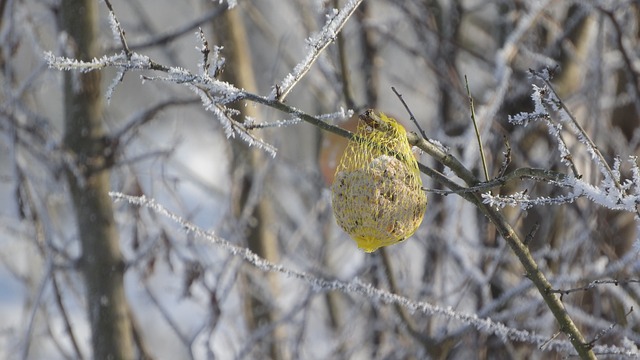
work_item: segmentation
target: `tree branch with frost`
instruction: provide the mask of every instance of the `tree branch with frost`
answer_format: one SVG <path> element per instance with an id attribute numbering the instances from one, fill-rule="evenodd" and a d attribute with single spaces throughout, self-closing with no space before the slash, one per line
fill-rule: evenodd
<path id="1" fill-rule="evenodd" d="M 507 206 L 514 207 L 519 206 L 524 211 L 536 206 L 561 205 L 574 202 L 578 196 L 566 196 L 544 197 L 531 198 L 526 194 L 526 191 L 518 192 L 513 194 L 504 196 L 495 196 L 489 193 L 482 193 L 483 202 L 495 208 L 503 208 Z"/>
<path id="2" fill-rule="evenodd" d="M 319 33 L 311 36 L 307 40 L 307 53 L 304 59 L 294 67 L 293 71 L 286 76 L 279 84 L 275 86 L 269 98 L 283 101 L 295 86 L 308 72 L 324 50 L 330 44 L 336 39 L 337 35 L 342 29 L 345 24 L 363 0 L 349 0 L 340 10 L 334 9 L 332 14 L 329 13 L 327 21 Z"/>
<path id="3" fill-rule="evenodd" d="M 324 279 L 303 271 L 292 269 L 280 264 L 273 263 L 257 255 L 247 248 L 235 245 L 211 232 L 204 230 L 192 223 L 165 208 L 152 198 L 144 196 L 132 196 L 117 192 L 108 193 L 115 202 L 124 202 L 131 206 L 143 207 L 176 223 L 186 233 L 217 247 L 221 248 L 232 256 L 240 258 L 262 271 L 276 272 L 291 278 L 300 280 L 308 284 L 314 291 L 319 292 L 339 291 L 348 294 L 359 295 L 373 302 L 400 306 L 411 312 L 417 312 L 429 316 L 441 316 L 473 327 L 480 332 L 497 336 L 503 342 L 511 341 L 524 342 L 538 346 L 548 343 L 544 350 L 570 353 L 573 345 L 569 342 L 560 340 L 548 341 L 548 336 L 544 336 L 525 330 L 515 329 L 487 318 L 479 318 L 477 315 L 454 311 L 451 307 L 444 308 L 422 301 L 415 301 L 403 296 L 392 293 L 363 282 L 357 279 L 348 282 L 336 279 Z M 632 356 L 636 354 L 633 349 L 614 346 L 595 346 L 594 349 L 600 353 Z"/>
<path id="4" fill-rule="evenodd" d="M 621 210 L 635 214 L 638 218 L 638 206 L 640 203 L 640 194 L 637 189 L 640 185 L 639 179 L 635 178 L 621 181 L 620 174 L 612 173 L 613 178 L 607 176 L 602 180 L 598 186 L 595 186 L 575 177 L 568 177 L 564 183 L 574 189 L 569 196 L 575 197 L 582 196 L 587 198 L 594 203 L 613 210 Z M 636 157 L 630 157 L 629 161 L 632 165 L 633 172 L 639 171 Z"/>
<path id="5" fill-rule="evenodd" d="M 166 74 L 157 76 L 141 75 L 142 81 L 161 81 L 179 84 L 183 85 L 200 97 L 202 104 L 206 110 L 214 113 L 223 126 L 226 136 L 231 137 L 237 134 L 251 145 L 259 145 L 270 154 L 275 155 L 275 149 L 250 133 L 243 123 L 239 122 L 233 118 L 234 113 L 232 109 L 228 109 L 225 105 L 242 100 L 246 100 L 270 107 L 286 113 L 322 129 L 350 139 L 354 135 L 346 130 L 330 124 L 322 119 L 345 118 L 351 116 L 352 112 L 343 110 L 337 113 L 312 116 L 301 110 L 283 103 L 277 100 L 248 92 L 237 88 L 231 84 L 211 77 L 207 74 L 194 74 L 184 68 L 161 65 L 148 57 L 134 52 L 128 62 L 123 54 L 117 54 L 110 57 L 106 56 L 87 62 L 80 61 L 64 57 L 57 57 L 50 52 L 45 52 L 45 60 L 51 68 L 59 70 L 84 72 L 101 70 L 112 67 L 120 69 L 143 71 L 144 70 L 153 70 L 162 72 Z M 205 70 L 207 66 L 200 66 L 201 70 Z"/>
<path id="6" fill-rule="evenodd" d="M 546 87 L 539 87 L 534 84 L 532 84 L 533 91 L 531 96 L 534 106 L 534 110 L 531 112 L 525 112 L 514 115 L 510 115 L 508 119 L 511 124 L 526 126 L 531 122 L 540 121 L 544 122 L 551 137 L 556 139 L 558 148 L 560 152 L 560 161 L 571 169 L 575 177 L 580 177 L 579 173 L 572 159 L 572 156 L 564 139 L 561 133 L 562 125 L 553 122 L 548 110 L 544 104 L 543 98 L 546 97 L 549 91 Z"/>
<path id="7" fill-rule="evenodd" d="M 542 81 L 545 85 L 544 91 L 540 93 L 545 104 L 555 112 L 560 114 L 559 118 L 562 123 L 568 124 L 570 129 L 581 143 L 585 145 L 593 160 L 595 160 L 601 172 L 606 176 L 613 178 L 612 171 L 604 157 L 589 136 L 563 102 L 558 95 L 551 83 L 551 76 L 548 69 L 545 68 L 541 71 L 535 71 L 531 70 L 530 73 L 536 78 Z"/>
<path id="8" fill-rule="evenodd" d="M 526 271 L 526 275 L 533 283 L 558 323 L 560 330 L 567 335 L 578 355 L 583 359 L 595 359 L 593 348 L 586 340 L 568 313 L 559 297 L 549 291 L 552 287 L 549 281 L 539 268 L 528 247 L 499 211 L 482 201 L 482 196 L 478 193 L 470 193 L 462 192 L 458 194 L 473 204 L 495 225 L 497 230 L 518 258 Z M 423 150 L 440 163 L 448 167 L 469 186 L 477 186 L 480 182 L 471 171 L 466 168 L 460 161 L 444 150 L 430 141 L 419 136 L 415 132 L 407 133 L 409 143 Z M 442 174 L 419 163 L 419 167 L 421 171 L 455 192 L 464 190 L 464 187 L 457 184 Z"/>
<path id="9" fill-rule="evenodd" d="M 124 31 L 117 17 L 116 16 L 111 3 L 109 0 L 104 0 L 106 6 L 107 6 L 109 13 L 109 21 L 112 32 L 116 41 L 119 41 L 128 60 L 130 58 L 132 53 L 128 46 Z"/>
<path id="10" fill-rule="evenodd" d="M 278 109 L 293 115 L 294 119 L 301 119 L 328 131 L 351 138 L 351 133 L 329 124 L 319 118 L 312 117 L 295 108 L 282 104 L 280 100 L 261 96 L 244 91 L 226 82 L 216 79 L 225 60 L 220 56 L 220 48 L 215 46 L 212 52 L 201 29 L 195 33 L 202 46 L 197 49 L 203 54 L 203 60 L 198 65 L 200 74 L 194 74 L 186 69 L 179 67 L 162 65 L 148 57 L 129 50 L 123 31 L 110 3 L 106 1 L 110 14 L 111 29 L 116 39 L 120 39 L 123 49 L 121 53 L 94 59 L 90 61 L 82 61 L 65 57 L 57 57 L 51 52 L 44 52 L 44 58 L 49 67 L 57 70 L 86 72 L 100 70 L 111 67 L 116 68 L 118 72 L 107 92 L 108 101 L 116 87 L 122 80 L 127 71 L 135 70 L 139 71 L 148 70 L 162 72 L 166 74 L 157 76 L 141 75 L 142 81 L 165 81 L 183 85 L 200 97 L 203 107 L 208 111 L 212 112 L 222 125 L 228 138 L 237 136 L 252 146 L 257 146 L 275 157 L 276 149 L 251 133 L 243 122 L 233 118 L 239 114 L 225 105 L 242 100 L 248 100 Z M 341 29 L 362 0 L 348 2 L 344 8 L 328 21 L 312 47 L 316 59 L 320 52 L 316 51 L 324 49 Z M 341 111 L 346 117 L 353 113 Z M 209 71 L 213 62 L 213 75 Z M 305 62 L 309 67 L 314 61 Z M 298 74 L 301 78 L 307 71 Z M 294 81 L 289 88 L 293 89 Z M 280 122 L 279 126 L 287 124 Z"/>
<path id="11" fill-rule="evenodd" d="M 528 122 L 542 120 L 547 127 L 549 134 L 557 140 L 560 153 L 560 160 L 573 169 L 574 176 L 567 176 L 559 183 L 574 190 L 567 195 L 551 198 L 541 198 L 539 203 L 531 205 L 560 204 L 564 200 L 571 203 L 575 198 L 583 196 L 595 203 L 613 210 L 624 210 L 640 216 L 638 208 L 640 201 L 640 179 L 637 158 L 632 155 L 629 159 L 633 175 L 631 179 L 623 180 L 620 173 L 620 158 L 615 157 L 613 168 L 609 166 L 606 160 L 596 145 L 556 93 L 550 81 L 551 75 L 547 68 L 540 71 L 529 71 L 532 77 L 543 82 L 542 86 L 533 85 L 532 99 L 534 103 L 534 111 L 527 113 L 522 113 L 508 117 L 511 124 L 527 126 Z M 579 176 L 574 164 L 571 160 L 572 156 L 561 134 L 564 123 L 568 128 L 585 147 L 602 175 L 602 179 L 597 186 L 588 183 Z M 532 200 L 513 195 L 506 197 L 484 195 L 485 201 L 500 206 L 522 206 Z M 552 114 L 558 114 L 559 122 L 554 122 Z"/>

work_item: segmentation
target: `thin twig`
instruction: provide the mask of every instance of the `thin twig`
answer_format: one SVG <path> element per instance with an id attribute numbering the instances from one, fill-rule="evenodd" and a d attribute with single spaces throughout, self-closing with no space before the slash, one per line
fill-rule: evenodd
<path id="1" fill-rule="evenodd" d="M 624 69 L 630 79 L 627 83 L 632 92 L 633 98 L 633 102 L 636 114 L 640 114 L 640 89 L 638 88 L 640 85 L 640 77 L 637 71 L 635 70 L 636 66 L 634 65 L 635 59 L 632 59 L 624 44 L 623 36 L 626 32 L 615 17 L 614 13 L 605 9 L 601 6 L 596 6 L 596 8 L 608 17 L 613 26 L 614 32 L 614 37 L 617 47 L 617 49 L 621 56 L 624 64 Z"/>
<path id="2" fill-rule="evenodd" d="M 192 33 L 194 29 L 204 25 L 223 14 L 228 8 L 228 4 L 224 3 L 217 6 L 203 15 L 199 18 L 165 34 L 149 38 L 140 42 L 131 44 L 130 49 L 137 51 L 156 46 L 161 46 L 166 44 L 181 36 Z"/>
<path id="3" fill-rule="evenodd" d="M 367 26 L 372 6 L 371 2 L 363 2 L 360 7 L 358 12 L 356 12 L 356 21 L 358 25 L 358 31 L 357 35 L 359 39 L 360 46 L 359 50 L 362 57 L 361 64 L 363 83 L 365 90 L 365 103 L 372 107 L 376 107 L 378 103 L 379 87 L 379 74 L 378 67 L 375 65 L 378 51 L 376 44 L 373 27 Z"/>
<path id="4" fill-rule="evenodd" d="M 408 106 L 403 98 L 403 97 L 392 85 L 391 89 L 396 95 L 404 106 L 410 117 L 410 119 L 416 126 L 423 138 L 428 139 L 428 138 L 425 132 L 421 127 L 417 121 L 414 115 Z"/>
<path id="5" fill-rule="evenodd" d="M 398 314 L 406 326 L 410 334 L 419 341 L 424 344 L 427 349 L 435 348 L 436 344 L 434 340 L 422 331 L 416 326 L 415 321 L 407 310 L 398 304 L 395 304 L 395 309 Z M 389 288 L 392 293 L 401 294 L 400 288 L 393 273 L 392 261 L 386 248 L 382 247 L 379 251 L 386 277 L 389 283 Z"/>
<path id="6" fill-rule="evenodd" d="M 261 129 L 286 127 L 295 125 L 299 124 L 302 120 L 294 118 L 294 119 L 274 121 L 275 122 L 255 123 L 245 122 L 245 129 L 250 130 Z"/>
<path id="7" fill-rule="evenodd" d="M 122 47 L 127 59 L 131 60 L 132 53 L 129 47 L 125 36 L 125 32 L 122 27 L 117 17 L 116 16 L 111 3 L 110 0 L 104 0 L 105 3 L 109 11 L 110 20 L 112 21 L 112 25 L 116 28 Z"/>
<path id="8" fill-rule="evenodd" d="M 465 187 L 461 190 L 457 191 L 449 190 L 423 189 L 426 191 L 443 195 L 478 192 L 483 192 L 497 187 L 501 187 L 513 180 L 521 179 L 525 178 L 543 181 L 551 183 L 560 184 L 564 181 L 566 175 L 546 169 L 532 168 L 519 168 L 502 176 L 488 181 L 479 183 L 473 186 Z"/>
<path id="9" fill-rule="evenodd" d="M 180 328 L 179 324 L 172 318 L 170 313 L 163 305 L 157 297 L 150 288 L 148 284 L 144 282 L 143 288 L 149 300 L 153 303 L 160 313 L 162 318 L 164 318 L 164 320 L 178 338 L 187 349 L 190 349 L 191 345 L 191 341 L 188 336 L 183 333 Z"/>
<path id="10" fill-rule="evenodd" d="M 203 76 L 210 76 L 209 72 L 210 64 L 209 58 L 210 50 L 208 42 L 201 27 L 199 27 L 197 32 L 199 39 L 203 46 L 199 49 L 203 56 L 202 65 L 202 72 Z"/>
<path id="11" fill-rule="evenodd" d="M 507 137 L 505 135 L 503 139 L 504 140 L 505 150 L 505 152 L 503 152 L 504 158 L 500 168 L 498 172 L 498 177 L 503 177 L 508 167 L 511 162 L 511 148 Z"/>
<path id="12" fill-rule="evenodd" d="M 238 100 L 249 100 L 289 114 L 321 129 L 349 139 L 350 139 L 355 135 L 349 131 L 330 124 L 304 112 L 296 107 L 290 106 L 277 100 L 265 97 L 245 91 L 243 91 L 238 95 Z"/>
<path id="13" fill-rule="evenodd" d="M 199 99 L 195 98 L 187 99 L 172 99 L 174 98 L 157 103 L 150 107 L 132 115 L 126 122 L 126 124 L 120 129 L 114 132 L 114 134 L 110 136 L 113 139 L 120 139 L 127 134 L 134 132 L 153 118 L 161 111 L 171 106 L 180 105 L 188 105 L 198 103 Z"/>
<path id="14" fill-rule="evenodd" d="M 47 261 L 45 274 L 41 280 L 35 297 L 31 304 L 32 307 L 29 314 L 25 329 L 24 337 L 22 343 L 21 359 L 29 359 L 29 352 L 31 345 L 36 315 L 41 305 L 42 305 L 45 289 L 52 275 L 53 269 L 53 260 L 47 257 Z"/>
<path id="15" fill-rule="evenodd" d="M 580 287 L 573 288 L 567 289 L 549 289 L 550 292 L 559 294 L 566 295 L 577 292 L 587 291 L 599 285 L 612 284 L 616 286 L 629 284 L 632 283 L 640 283 L 640 279 L 626 279 L 622 280 L 612 279 L 605 280 L 595 280 L 584 286 Z"/>
<path id="16" fill-rule="evenodd" d="M 351 85 L 350 72 L 348 68 L 347 53 L 345 46 L 345 41 L 342 32 L 338 32 L 336 40 L 338 49 L 338 58 L 340 66 L 340 74 L 342 81 L 342 90 L 345 101 L 345 105 L 350 109 L 355 108 L 355 103 L 351 89 Z M 334 0 L 333 3 L 336 8 L 340 5 L 338 0 Z"/>
<path id="17" fill-rule="evenodd" d="M 556 332 L 546 341 L 540 346 L 539 347 L 540 350 L 543 350 L 544 348 L 561 334 L 561 332 Z"/>
<path id="18" fill-rule="evenodd" d="M 469 86 L 467 75 L 464 75 L 467 94 L 468 99 L 471 113 L 471 118 L 478 143 L 481 160 L 482 161 L 485 178 L 488 182 L 489 177 L 487 165 L 483 147 L 483 145 L 479 131 L 475 114 L 474 102 L 471 96 Z"/>
<path id="19" fill-rule="evenodd" d="M 344 8 L 336 15 L 327 22 L 319 34 L 320 40 L 314 43 L 310 53 L 294 68 L 293 72 L 286 76 L 284 80 L 279 85 L 275 87 L 274 91 L 270 97 L 282 102 L 300 80 L 306 75 L 320 55 L 328 45 L 334 41 L 336 36 L 341 30 L 347 21 L 363 0 L 348 1 Z"/>
<path id="20" fill-rule="evenodd" d="M 605 335 L 613 330 L 618 324 L 619 323 L 615 322 L 608 327 L 600 331 L 594 336 L 593 340 L 588 343 L 592 347 Z M 627 318 L 634 310 L 633 306 L 632 305 L 630 309 L 627 313 L 626 312 L 624 317 Z"/>
<path id="21" fill-rule="evenodd" d="M 73 328 L 62 299 L 62 293 L 59 288 L 55 273 L 52 273 L 51 277 L 51 281 L 53 288 L 55 301 L 64 323 L 65 332 L 67 333 L 68 338 L 71 343 L 77 359 L 85 359 L 81 351 L 73 331 Z"/>
<path id="22" fill-rule="evenodd" d="M 529 245 L 535 236 L 540 227 L 540 223 L 539 222 L 535 222 L 533 227 L 530 231 L 526 236 L 524 242 L 525 245 L 528 246 L 530 246 Z"/>

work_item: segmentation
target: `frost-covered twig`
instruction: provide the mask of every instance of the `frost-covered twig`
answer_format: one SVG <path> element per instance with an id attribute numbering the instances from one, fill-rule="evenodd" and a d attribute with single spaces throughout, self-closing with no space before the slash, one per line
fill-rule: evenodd
<path id="1" fill-rule="evenodd" d="M 104 56 L 100 58 L 95 58 L 91 61 L 82 61 L 66 57 L 61 57 L 55 56 L 52 52 L 48 51 L 44 53 L 44 59 L 50 68 L 58 70 L 87 72 L 101 70 L 109 67 L 122 68 L 128 70 L 156 70 L 168 72 L 171 68 L 163 66 L 154 62 L 147 56 L 134 53 L 128 58 L 124 52 L 110 56 Z"/>
<path id="2" fill-rule="evenodd" d="M 286 104 L 274 99 L 243 91 L 239 94 L 239 99 L 252 101 L 289 114 L 321 129 L 349 139 L 353 138 L 354 134 L 344 129 L 322 120 L 323 115 L 317 116 L 313 116 L 295 107 Z M 352 115 L 352 111 L 345 111 L 345 118 Z"/>
<path id="3" fill-rule="evenodd" d="M 505 196 L 495 196 L 489 193 L 483 193 L 482 196 L 484 203 L 488 204 L 493 207 L 502 208 L 509 206 L 513 207 L 518 206 L 523 210 L 527 210 L 535 206 L 559 205 L 571 203 L 578 197 L 576 196 L 563 196 L 530 198 L 525 192 L 518 192 L 513 194 Z"/>
<path id="4" fill-rule="evenodd" d="M 233 117 L 236 113 L 233 109 L 225 107 L 228 104 L 237 101 L 244 92 L 229 83 L 215 79 L 217 73 L 224 60 L 218 56 L 219 48 L 213 48 L 214 77 L 210 76 L 209 71 L 210 61 L 209 56 L 211 52 L 202 30 L 196 33 L 203 46 L 199 49 L 203 55 L 203 61 L 200 65 L 200 74 L 194 74 L 184 68 L 173 66 L 164 66 L 152 60 L 147 56 L 129 51 L 124 33 L 109 1 L 105 1 L 110 12 L 110 22 L 115 37 L 120 39 L 123 47 L 123 52 L 109 56 L 104 56 L 99 59 L 95 58 L 90 61 L 82 61 L 65 57 L 58 57 L 50 52 L 45 52 L 44 57 L 50 68 L 61 70 L 86 72 L 99 70 L 109 67 L 115 67 L 118 71 L 117 75 L 107 91 L 107 99 L 110 99 L 114 89 L 122 80 L 126 72 L 130 70 L 154 70 L 167 73 L 163 76 L 155 76 L 141 75 L 142 80 L 157 80 L 171 82 L 184 85 L 199 96 L 205 109 L 213 113 L 223 126 L 226 136 L 231 137 L 237 136 L 252 146 L 257 146 L 273 156 L 276 154 L 276 149 L 248 131 L 241 122 L 236 121 Z"/>
<path id="5" fill-rule="evenodd" d="M 584 196 L 593 202 L 597 204 L 613 210 L 621 210 L 635 214 L 638 218 L 638 206 L 640 203 L 640 194 L 637 189 L 640 185 L 639 179 L 633 178 L 622 182 L 619 171 L 612 171 L 611 176 L 605 176 L 598 186 L 595 186 L 575 177 L 568 177 L 563 183 L 573 188 L 572 193 L 568 195 L 575 197 L 580 196 Z M 632 165 L 632 171 L 637 173 L 638 165 L 635 157 L 630 157 L 629 161 Z M 616 160 L 617 165 L 620 160 Z"/>
<path id="6" fill-rule="evenodd" d="M 291 119 L 279 120 L 267 123 L 256 123 L 253 118 L 247 118 L 244 124 L 247 130 L 255 129 L 274 128 L 284 127 L 289 126 L 296 125 L 303 121 L 300 117 L 294 115 Z M 326 114 L 322 114 L 314 117 L 319 121 L 334 120 L 340 120 L 349 118 L 354 115 L 352 110 L 346 110 L 343 108 L 337 112 Z"/>
<path id="7" fill-rule="evenodd" d="M 115 39 L 120 42 L 124 52 L 128 59 L 130 58 L 132 53 L 128 46 L 124 30 L 123 30 L 119 21 L 116 16 L 111 3 L 109 0 L 104 0 L 105 3 L 109 11 L 109 21 L 111 28 L 113 34 Z"/>
<path id="8" fill-rule="evenodd" d="M 131 60 L 132 53 L 128 45 L 126 40 L 125 33 L 117 17 L 116 16 L 111 3 L 109 0 L 104 0 L 107 7 L 109 11 L 109 21 L 113 36 L 116 41 L 119 41 L 122 47 L 122 50 L 127 60 Z M 107 102 L 110 103 L 110 101 L 117 85 L 122 82 L 127 71 L 127 69 L 123 68 L 119 68 L 116 76 L 108 88 L 106 94 Z"/>
<path id="9" fill-rule="evenodd" d="M 527 113 L 522 113 L 508 117 L 511 123 L 526 126 L 528 122 L 541 120 L 545 122 L 551 136 L 557 140 L 560 153 L 560 160 L 573 169 L 574 176 L 566 176 L 561 184 L 574 190 L 570 193 L 555 199 L 543 198 L 528 204 L 529 199 L 510 197 L 485 197 L 486 201 L 498 206 L 513 205 L 528 207 L 539 204 L 550 203 L 558 204 L 565 200 L 569 202 L 578 197 L 583 196 L 598 204 L 610 209 L 627 211 L 640 217 L 640 212 L 637 207 L 640 203 L 640 179 L 637 161 L 636 157 L 630 157 L 629 161 L 633 175 L 631 179 L 622 180 L 620 172 L 621 159 L 615 158 L 613 169 L 608 163 L 598 148 L 563 102 L 558 96 L 550 82 L 550 76 L 548 68 L 541 71 L 531 71 L 531 75 L 544 83 L 541 87 L 533 85 L 532 99 L 534 103 L 534 111 Z M 602 175 L 602 181 L 596 186 L 592 185 L 577 175 L 577 170 L 571 160 L 572 156 L 560 133 L 564 123 L 568 128 L 585 147 Z M 560 122 L 553 122 L 551 114 L 558 114 Z"/>
<path id="10" fill-rule="evenodd" d="M 363 0 L 349 0 L 340 11 L 334 10 L 333 14 L 329 15 L 328 20 L 323 27 L 320 33 L 314 35 L 307 39 L 307 43 L 308 51 L 304 59 L 294 67 L 293 71 L 286 76 L 274 89 L 269 97 L 271 99 L 276 99 L 279 101 L 283 101 L 293 88 L 306 74 L 325 48 L 334 40 L 345 24 Z"/>
<path id="11" fill-rule="evenodd" d="M 531 112 L 524 112 L 509 117 L 509 122 L 513 124 L 527 126 L 529 122 L 537 121 L 541 120 L 545 122 L 549 133 L 558 143 L 557 145 L 560 152 L 560 161 L 567 166 L 570 167 L 575 177 L 580 177 L 577 169 L 572 159 L 572 156 L 564 139 L 561 134 L 562 126 L 559 124 L 553 122 L 543 99 L 547 96 L 548 90 L 544 87 L 539 87 L 534 84 L 532 84 L 533 90 L 531 97 L 534 104 L 534 110 Z"/>
<path id="12" fill-rule="evenodd" d="M 438 315 L 472 326 L 480 332 L 495 335 L 503 341 L 509 340 L 530 343 L 538 346 L 546 342 L 549 338 L 528 331 L 511 328 L 487 318 L 480 318 L 474 314 L 468 314 L 455 311 L 451 307 L 444 308 L 422 301 L 416 301 L 375 287 L 358 279 L 348 282 L 335 279 L 331 280 L 318 277 L 309 273 L 289 268 L 283 265 L 270 262 L 254 253 L 249 249 L 235 245 L 211 232 L 204 230 L 165 208 L 153 199 L 145 196 L 132 196 L 116 192 L 109 192 L 114 201 L 124 201 L 133 206 L 138 206 L 147 208 L 155 213 L 166 217 L 177 224 L 189 234 L 193 234 L 197 238 L 204 240 L 246 261 L 260 270 L 280 273 L 291 278 L 298 279 L 307 283 L 317 292 L 338 291 L 350 294 L 356 294 L 372 301 L 387 304 L 393 304 L 401 306 L 411 312 L 418 312 L 429 316 Z M 553 341 L 546 350 L 566 352 L 570 352 L 572 347 L 567 341 Z M 631 350 L 619 347 L 610 347 L 602 350 L 609 353 L 622 354 L 631 353 Z"/>
<path id="13" fill-rule="evenodd" d="M 619 323 L 615 322 L 608 327 L 602 330 L 596 334 L 590 344 L 594 344 L 599 341 L 602 337 L 608 333 L 610 333 L 618 324 Z M 632 306 L 629 311 L 625 314 L 625 318 L 626 318 L 635 310 Z"/>
<path id="14" fill-rule="evenodd" d="M 569 128 L 573 131 L 579 141 L 585 145 L 587 150 L 600 169 L 604 176 L 607 176 L 613 179 L 612 171 L 604 157 L 601 153 L 598 148 L 560 98 L 551 83 L 548 70 L 544 69 L 542 72 L 530 71 L 534 76 L 544 82 L 545 86 L 545 91 L 541 93 L 542 99 L 553 111 L 559 113 L 561 122 L 569 124 Z M 615 185 L 619 187 L 620 184 Z"/>

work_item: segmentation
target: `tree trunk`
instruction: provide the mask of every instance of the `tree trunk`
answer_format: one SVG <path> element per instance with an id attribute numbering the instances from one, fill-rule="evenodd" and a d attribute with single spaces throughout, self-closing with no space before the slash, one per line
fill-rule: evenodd
<path id="1" fill-rule="evenodd" d="M 224 46 L 223 53 L 227 61 L 222 76 L 224 80 L 249 91 L 256 91 L 256 86 L 248 40 L 239 7 L 225 11 L 223 16 L 212 22 L 216 43 Z M 246 142 L 235 140 L 232 144 L 231 176 L 233 181 L 232 208 L 233 216 L 240 220 L 246 206 L 251 206 L 249 196 L 253 186 L 264 187 L 256 182 L 256 174 L 261 173 L 264 166 L 268 166 L 268 160 L 262 150 L 247 147 Z M 277 310 L 273 308 L 274 298 L 278 292 L 279 285 L 274 273 L 257 273 L 246 278 L 247 289 L 245 303 L 247 327 L 252 331 L 262 326 L 271 326 L 278 318 Z M 276 221 L 271 200 L 266 194 L 261 193 L 249 218 L 253 220 L 248 223 L 245 233 L 249 250 L 272 262 L 278 262 L 279 254 L 276 235 L 271 228 Z M 267 354 L 272 359 L 287 359 L 283 346 L 285 334 L 281 325 L 273 328 L 270 336 L 264 337 L 267 341 L 259 351 L 261 355 Z M 247 116 L 256 117 L 254 107 L 240 104 L 234 107 L 241 113 L 241 118 Z M 255 284 L 256 281 L 265 282 L 267 286 Z M 259 293 L 264 290 L 268 293 Z"/>
<path id="2" fill-rule="evenodd" d="M 104 130 L 101 118 L 102 109 L 99 72 L 82 73 L 78 72 L 66 72 L 64 81 L 65 129 L 64 143 L 70 155 L 67 176 L 75 212 L 82 252 L 80 266 L 85 278 L 88 310 L 92 331 L 93 359 L 134 359 L 131 331 L 123 283 L 124 272 L 123 259 L 119 247 L 119 240 L 113 214 L 112 203 L 109 197 L 108 148 L 104 138 Z M 82 60 L 91 60 L 96 54 L 97 15 L 96 10 L 97 2 L 93 0 L 63 0 L 60 8 L 61 24 L 68 36 L 67 48 L 70 56 Z"/>

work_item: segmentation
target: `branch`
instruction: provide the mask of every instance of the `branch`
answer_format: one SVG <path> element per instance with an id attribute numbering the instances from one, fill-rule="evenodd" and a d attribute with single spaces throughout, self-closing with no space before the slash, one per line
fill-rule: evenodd
<path id="1" fill-rule="evenodd" d="M 144 207 L 159 215 L 166 217 L 180 226 L 185 232 L 220 248 L 226 251 L 231 255 L 242 259 L 261 271 L 278 272 L 290 278 L 303 281 L 318 291 L 338 291 L 348 294 L 360 295 L 369 300 L 386 304 L 401 306 L 411 312 L 417 312 L 430 316 L 439 315 L 472 326 L 477 330 L 483 333 L 495 335 L 503 341 L 509 340 L 529 343 L 538 346 L 548 343 L 544 350 L 568 352 L 571 347 L 569 343 L 562 341 L 556 341 L 548 342 L 548 337 L 539 335 L 525 330 L 514 329 L 488 319 L 480 318 L 475 314 L 469 314 L 455 311 L 450 308 L 443 308 L 426 302 L 413 300 L 372 286 L 357 279 L 348 282 L 335 279 L 324 279 L 309 273 L 289 268 L 280 264 L 273 263 L 257 255 L 248 249 L 234 244 L 209 231 L 204 230 L 165 208 L 153 199 L 143 196 L 133 196 L 111 191 L 110 196 L 115 201 L 123 201 L 132 206 Z M 629 350 L 617 347 L 597 347 L 593 347 L 602 353 L 617 354 L 630 354 Z M 586 350 L 584 340 L 580 337 L 582 344 L 577 350 L 582 358 L 595 358 L 583 355 Z M 573 344 L 573 337 L 581 334 L 577 331 L 568 331 L 562 326 L 563 331 L 568 334 Z"/>
<path id="2" fill-rule="evenodd" d="M 292 73 L 288 74 L 278 86 L 277 84 L 269 98 L 283 101 L 293 88 L 306 74 L 327 46 L 334 41 L 337 35 L 354 12 L 363 0 L 349 0 L 341 10 L 327 21 L 320 33 L 308 39 L 308 43 L 310 48 L 305 58 L 294 68 Z"/>
<path id="3" fill-rule="evenodd" d="M 594 353 L 582 334 L 568 314 L 558 296 L 551 292 L 552 288 L 550 283 L 539 269 L 528 248 L 520 238 L 501 213 L 482 201 L 480 194 L 474 193 L 463 193 L 459 194 L 472 203 L 490 220 L 518 258 L 525 269 L 526 275 L 534 284 L 559 324 L 560 330 L 566 334 L 580 357 L 584 359 L 595 359 Z M 408 139 L 411 144 L 420 148 L 442 164 L 449 167 L 470 186 L 477 185 L 480 181 L 456 159 L 428 141 L 413 133 L 408 133 Z M 436 180 L 455 191 L 463 188 L 445 177 Z M 426 167 L 422 166 L 421 170 Z"/>
<path id="4" fill-rule="evenodd" d="M 462 192 L 482 192 L 497 187 L 502 187 L 511 181 L 526 178 L 564 186 L 570 186 L 564 183 L 567 177 L 566 175 L 552 170 L 539 168 L 518 168 L 504 175 L 488 181 L 482 182 L 475 186 L 470 186 L 464 189 Z"/>
<path id="5" fill-rule="evenodd" d="M 76 357 L 81 360 L 84 359 L 83 353 L 80 349 L 76 336 L 73 331 L 72 322 L 68 314 L 63 302 L 61 289 L 59 287 L 58 282 L 56 278 L 55 273 L 52 272 L 51 276 L 51 280 L 53 288 L 55 302 L 57 306 L 63 321 L 64 325 L 64 330 L 66 333 L 74 351 Z"/>
<path id="6" fill-rule="evenodd" d="M 616 286 L 625 285 L 633 283 L 640 283 L 640 279 L 625 279 L 621 280 L 613 279 L 606 280 L 595 280 L 584 286 L 580 287 L 573 288 L 567 289 L 552 289 L 551 292 L 563 295 L 567 295 L 576 292 L 582 291 L 586 291 L 596 287 L 596 286 L 606 284 L 612 284 Z"/>
<path id="7" fill-rule="evenodd" d="M 104 0 L 105 4 L 109 11 L 109 21 L 111 26 L 112 32 L 117 41 L 120 41 L 122 47 L 128 60 L 131 58 L 132 53 L 126 41 L 125 32 L 116 16 L 111 3 L 109 0 Z"/>
<path id="8" fill-rule="evenodd" d="M 28 318 L 26 322 L 22 344 L 21 351 L 21 357 L 19 358 L 25 359 L 29 358 L 29 353 L 31 346 L 33 333 L 36 320 L 36 316 L 38 311 L 42 305 L 44 300 L 44 295 L 46 287 L 50 279 L 53 275 L 53 259 L 48 257 L 46 261 L 45 273 L 38 286 L 36 294 L 31 303 L 32 307 L 29 312 Z"/>
<path id="9" fill-rule="evenodd" d="M 226 3 L 215 7 L 216 8 L 210 10 L 199 18 L 176 29 L 159 36 L 151 37 L 145 40 L 130 45 L 129 48 L 133 50 L 142 50 L 146 48 L 157 46 L 162 46 L 185 34 L 191 34 L 192 31 L 220 16 L 228 9 L 228 5 Z"/>

